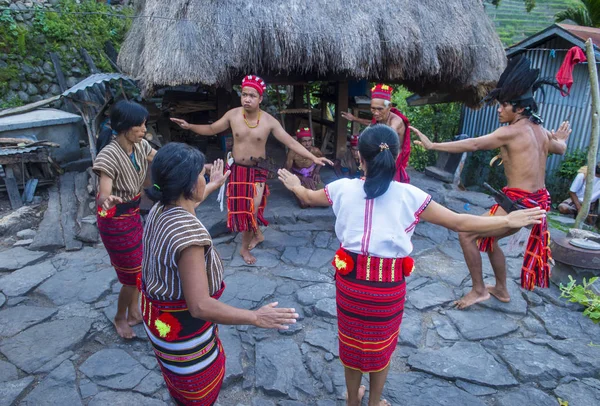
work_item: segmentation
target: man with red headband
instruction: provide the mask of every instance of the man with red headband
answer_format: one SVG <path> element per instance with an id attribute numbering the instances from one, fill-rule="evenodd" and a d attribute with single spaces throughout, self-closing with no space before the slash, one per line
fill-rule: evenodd
<path id="1" fill-rule="evenodd" d="M 233 135 L 233 155 L 234 163 L 231 167 L 230 181 L 227 188 L 228 204 L 228 227 L 235 232 L 242 232 L 242 245 L 240 253 L 246 263 L 252 264 L 257 260 L 249 251 L 265 239 L 257 224 L 269 225 L 263 216 L 266 199 L 269 193 L 266 183 L 267 171 L 256 167 L 256 158 L 266 158 L 266 143 L 270 133 L 285 146 L 316 165 L 334 164 L 323 157 L 316 157 L 288 134 L 274 117 L 259 108 L 267 85 L 259 76 L 249 75 L 242 80 L 241 97 L 242 107 L 231 109 L 221 118 L 211 125 L 190 124 L 183 120 L 174 118 L 170 119 L 184 129 L 192 131 L 200 135 L 215 135 L 231 128 Z"/>
<path id="2" fill-rule="evenodd" d="M 396 174 L 394 180 L 404 183 L 410 183 L 410 178 L 406 171 L 410 155 L 411 144 L 410 139 L 409 121 L 398 109 L 392 106 L 391 97 L 393 89 L 390 85 L 378 84 L 372 88 L 371 103 L 372 120 L 367 120 L 358 118 L 347 112 L 342 112 L 341 116 L 350 121 L 356 121 L 364 125 L 378 124 L 384 124 L 393 128 L 397 133 L 399 137 L 401 149 L 396 162 Z"/>
<path id="3" fill-rule="evenodd" d="M 300 155 L 292 150 L 289 150 L 286 161 L 285 168 L 298 176 L 303 186 L 314 191 L 323 187 L 320 176 L 320 171 L 321 167 L 305 157 Z M 313 145 L 313 137 L 310 128 L 305 127 L 297 130 L 296 137 L 302 146 L 315 156 L 319 158 L 323 156 L 320 150 Z M 309 207 L 299 201 L 300 206 L 303 208 Z"/>
<path id="4" fill-rule="evenodd" d="M 344 157 L 340 160 L 336 161 L 336 165 L 334 167 L 335 172 L 338 177 L 356 178 L 360 178 L 362 176 L 362 172 L 360 164 L 360 157 L 358 149 L 359 135 L 355 134 L 350 137 L 350 148 L 346 150 Z"/>

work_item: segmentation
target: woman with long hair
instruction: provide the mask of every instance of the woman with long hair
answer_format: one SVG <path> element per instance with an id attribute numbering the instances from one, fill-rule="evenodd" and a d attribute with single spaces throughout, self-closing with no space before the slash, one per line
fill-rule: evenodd
<path id="1" fill-rule="evenodd" d="M 97 197 L 97 223 L 100 235 L 122 287 L 119 294 L 117 311 L 114 321 L 117 333 L 128 340 L 136 336 L 131 327 L 142 322 L 139 306 L 139 293 L 136 288 L 136 279 L 140 272 L 142 260 L 142 225 L 139 209 L 142 188 L 149 165 L 156 152 L 144 138 L 148 111 L 142 106 L 134 102 L 122 100 L 113 105 L 110 115 L 112 132 L 103 132 L 97 143 L 99 150 L 92 169 L 99 177 L 99 189 Z"/>
<path id="2" fill-rule="evenodd" d="M 298 178 L 284 169 L 279 171 L 279 178 L 301 201 L 314 206 L 332 206 L 336 217 L 335 232 L 342 245 L 334 257 L 333 264 L 336 269 L 336 295 L 340 359 L 345 368 L 347 391 L 347 404 L 353 406 L 359 405 L 366 388 L 360 385 L 363 373 L 370 373 L 370 393 L 369 406 L 389 405 L 381 396 L 392 356 L 397 344 L 404 308 L 405 296 L 405 279 L 412 271 L 414 262 L 409 256 L 412 250 L 411 236 L 420 219 L 457 231 L 472 231 L 501 234 L 508 229 L 539 223 L 545 212 L 538 208 L 514 212 L 505 217 L 482 217 L 455 213 L 434 202 L 428 194 L 411 185 L 394 181 L 399 145 L 398 134 L 386 125 L 374 125 L 364 130 L 359 139 L 360 162 L 365 174 L 364 179 L 341 179 L 328 184 L 324 190 L 314 191 L 302 187 Z"/>
<path id="3" fill-rule="evenodd" d="M 203 406 L 215 404 L 225 373 L 225 354 L 218 336 L 217 323 L 231 325 L 253 325 L 258 327 L 285 329 L 287 324 L 294 323 L 298 315 L 294 309 L 277 308 L 277 303 L 268 304 L 255 311 L 236 308 L 218 301 L 225 288 L 222 262 L 205 227 L 196 217 L 195 208 L 212 192 L 222 185 L 231 172 L 223 173 L 223 160 L 218 160 L 213 164 L 208 185 L 205 179 L 205 158 L 201 152 L 185 144 L 169 143 L 157 153 L 151 169 L 152 187 L 145 190 L 148 197 L 157 202 L 148 215 L 143 240 L 145 248 L 140 289 L 142 293 L 142 313 L 144 324 L 170 394 L 178 404 Z"/>

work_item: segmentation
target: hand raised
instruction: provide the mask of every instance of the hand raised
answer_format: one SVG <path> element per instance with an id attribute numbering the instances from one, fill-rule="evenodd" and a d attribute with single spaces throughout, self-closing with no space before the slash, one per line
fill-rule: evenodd
<path id="1" fill-rule="evenodd" d="M 341 112 L 341 117 L 351 122 L 355 120 L 355 116 L 348 112 Z"/>
<path id="2" fill-rule="evenodd" d="M 170 118 L 170 120 L 178 125 L 182 128 L 187 130 L 190 129 L 190 124 L 186 121 L 182 119 L 174 118 Z"/>
<path id="3" fill-rule="evenodd" d="M 213 164 L 210 175 L 210 182 L 215 184 L 219 187 L 224 184 L 231 173 L 230 169 L 227 172 L 223 173 L 224 163 L 222 159 L 217 159 Z"/>
<path id="4" fill-rule="evenodd" d="M 410 130 L 414 133 L 416 134 L 419 139 L 419 140 L 414 141 L 414 145 L 419 145 L 423 147 L 428 150 L 432 148 L 433 144 L 428 137 L 424 135 L 421 131 L 416 128 L 412 126 L 409 126 Z"/>
<path id="5" fill-rule="evenodd" d="M 552 130 L 551 133 L 551 137 L 555 140 L 562 141 L 566 141 L 571 133 L 572 131 L 569 121 L 563 121 L 557 131 Z"/>
<path id="6" fill-rule="evenodd" d="M 528 226 L 534 224 L 540 224 L 542 220 L 546 215 L 546 211 L 541 209 L 540 207 L 534 208 L 514 211 L 508 214 L 509 228 L 519 228 Z"/>
<path id="7" fill-rule="evenodd" d="M 296 323 L 296 319 L 299 317 L 294 308 L 277 308 L 278 302 L 274 302 L 269 304 L 268 304 L 255 311 L 256 317 L 254 325 L 258 327 L 265 328 L 288 329 L 287 325 Z"/>
<path id="8" fill-rule="evenodd" d="M 278 177 L 279 179 L 284 185 L 288 190 L 292 190 L 294 187 L 301 186 L 301 183 L 299 178 L 295 175 L 285 169 L 279 169 L 278 172 Z"/>

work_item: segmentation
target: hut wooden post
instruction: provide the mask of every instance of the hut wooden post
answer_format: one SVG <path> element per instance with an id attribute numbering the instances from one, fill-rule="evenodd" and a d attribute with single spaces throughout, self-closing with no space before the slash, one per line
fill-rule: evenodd
<path id="1" fill-rule="evenodd" d="M 348 81 L 337 82 L 337 95 L 335 124 L 336 132 L 335 155 L 336 159 L 342 159 L 346 152 L 347 134 L 347 121 L 341 117 L 341 112 L 348 110 Z"/>
<path id="2" fill-rule="evenodd" d="M 580 228 L 582 223 L 588 217 L 591 197 L 593 190 L 593 185 L 595 174 L 596 158 L 598 150 L 600 134 L 599 120 L 600 118 L 600 91 L 598 85 L 598 74 L 596 66 L 596 61 L 593 42 L 590 37 L 586 42 L 586 50 L 591 87 L 592 105 L 592 125 L 587 164 L 588 164 L 588 172 L 586 176 L 586 180 L 584 197 L 581 208 L 576 218 L 574 228 Z"/>

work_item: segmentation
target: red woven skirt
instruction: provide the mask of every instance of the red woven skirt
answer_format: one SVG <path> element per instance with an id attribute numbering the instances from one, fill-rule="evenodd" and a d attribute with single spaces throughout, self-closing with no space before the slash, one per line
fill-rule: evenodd
<path id="1" fill-rule="evenodd" d="M 235 232 L 250 231 L 256 232 L 258 229 L 258 222 L 265 226 L 269 224 L 266 220 L 263 215 L 269 193 L 269 189 L 266 183 L 268 173 L 267 170 L 259 168 L 234 164 L 230 167 L 231 171 L 230 179 L 227 186 L 227 205 L 228 209 L 227 226 L 230 230 Z M 265 183 L 264 192 L 255 218 L 254 214 L 255 210 L 254 200 L 256 193 L 256 183 Z"/>
<path id="2" fill-rule="evenodd" d="M 336 274 L 336 299 L 337 307 L 340 360 L 344 366 L 366 373 L 380 371 L 386 368 L 397 345 L 398 337 L 402 320 L 405 300 L 405 284 L 404 280 L 398 283 L 384 283 L 360 281 Z"/>
<path id="3" fill-rule="evenodd" d="M 214 323 L 194 318 L 189 312 L 185 301 L 175 301 L 165 302 L 154 300 L 146 295 L 142 288 L 142 301 L 141 305 L 144 324 L 168 389 L 172 397 L 179 405 L 211 406 L 216 402 L 224 379 L 226 357 L 221 343 L 218 337 L 218 327 Z M 221 288 L 212 298 L 219 299 L 225 287 L 223 283 Z"/>
<path id="4" fill-rule="evenodd" d="M 134 200 L 116 206 L 107 212 L 98 207 L 97 220 L 98 230 L 104 245 L 110 257 L 112 266 L 115 268 L 119 281 L 124 285 L 135 286 L 137 277 L 141 270 L 143 251 L 142 237 L 143 229 L 139 210 L 140 196 L 138 195 Z"/>

